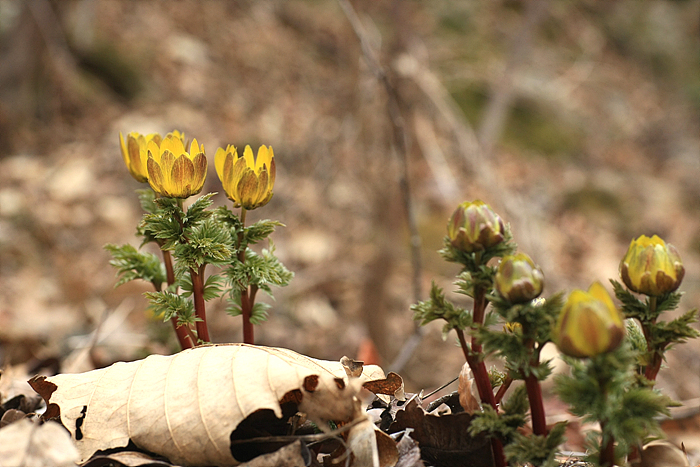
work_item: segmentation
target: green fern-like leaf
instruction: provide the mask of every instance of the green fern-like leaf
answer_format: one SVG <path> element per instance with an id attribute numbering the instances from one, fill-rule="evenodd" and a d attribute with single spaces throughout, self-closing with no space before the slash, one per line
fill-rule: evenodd
<path id="1" fill-rule="evenodd" d="M 128 245 L 119 246 L 112 244 L 107 244 L 104 248 L 111 253 L 113 258 L 109 263 L 117 269 L 118 280 L 115 287 L 136 279 L 141 279 L 152 283 L 158 291 L 166 280 L 165 269 L 159 258 L 155 254 L 139 252 L 135 247 Z"/>
<path id="2" fill-rule="evenodd" d="M 155 315 L 162 315 L 164 320 L 167 321 L 176 316 L 179 325 L 192 324 L 199 320 L 195 315 L 194 306 L 192 302 L 183 296 L 168 292 L 148 292 L 144 294 L 149 300 L 151 308 Z"/>

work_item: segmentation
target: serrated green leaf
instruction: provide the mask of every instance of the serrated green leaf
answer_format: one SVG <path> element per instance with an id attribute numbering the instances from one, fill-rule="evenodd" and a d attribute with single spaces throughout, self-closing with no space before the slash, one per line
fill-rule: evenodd
<path id="1" fill-rule="evenodd" d="M 135 247 L 127 244 L 122 246 L 118 246 L 113 244 L 107 244 L 104 248 L 111 253 L 113 259 L 108 263 L 117 269 L 117 275 L 119 278 L 115 286 L 116 287 L 135 279 L 141 279 L 152 283 L 158 291 L 166 280 L 165 269 L 159 258 L 155 254 L 139 252 Z"/>
<path id="2" fill-rule="evenodd" d="M 261 220 L 245 228 L 244 233 L 244 242 L 248 245 L 255 244 L 265 239 L 275 231 L 276 227 L 285 226 L 281 222 L 269 220 Z"/>

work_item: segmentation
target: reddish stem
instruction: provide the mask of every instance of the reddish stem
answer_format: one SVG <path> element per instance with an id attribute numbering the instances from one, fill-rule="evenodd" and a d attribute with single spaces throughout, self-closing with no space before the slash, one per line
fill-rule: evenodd
<path id="1" fill-rule="evenodd" d="M 501 404 L 500 403 L 504 396 L 507 391 L 511 385 L 513 381 L 513 379 L 509 376 L 507 376 L 503 383 L 499 388 L 495 396 L 495 400 L 497 404 Z"/>
<path id="2" fill-rule="evenodd" d="M 479 395 L 482 403 L 489 403 L 497 412 L 497 405 L 487 371 L 484 362 L 480 360 L 480 356 L 470 351 L 463 332 L 461 329 L 455 328 L 465 357 L 472 371 Z M 504 467 L 507 465 L 504 457 L 503 446 L 500 440 L 494 437 L 491 440 L 493 454 L 496 467 Z"/>
<path id="3" fill-rule="evenodd" d="M 607 442 L 601 449 L 599 461 L 599 465 L 602 467 L 611 467 L 615 465 L 615 456 L 614 443 L 614 439 L 611 434 Z M 605 424 L 601 423 L 601 430 L 605 435 Z"/>
<path id="4" fill-rule="evenodd" d="M 195 341 L 194 336 L 188 325 L 179 325 L 178 322 L 177 316 L 173 316 L 170 320 L 176 334 L 179 343 L 182 349 L 191 348 L 195 346 Z M 169 251 L 161 249 L 164 260 L 167 282 L 168 286 L 172 285 L 175 281 L 174 268 L 173 270 L 172 257 Z"/>
<path id="5" fill-rule="evenodd" d="M 254 324 L 250 321 L 252 314 L 252 310 L 254 305 L 257 289 L 257 285 L 251 285 L 249 289 L 247 288 L 241 291 L 241 305 L 243 324 L 243 339 L 244 343 L 254 345 Z M 243 245 L 243 240 L 244 234 L 241 230 L 238 237 L 238 244 L 239 250 L 238 255 L 238 259 L 241 263 L 245 263 L 245 255 L 246 245 Z M 244 229 L 247 210 L 245 208 L 241 208 L 241 224 Z"/>
<path id="6" fill-rule="evenodd" d="M 196 321 L 197 336 L 199 341 L 210 342 L 210 340 L 206 318 L 205 302 L 203 297 L 204 287 L 204 281 L 203 281 L 205 265 L 199 266 L 198 270 L 190 269 L 191 279 L 192 279 L 195 314 L 200 319 Z"/>
<path id="7" fill-rule="evenodd" d="M 645 378 L 651 381 L 655 381 L 660 369 L 662 362 L 662 358 L 660 354 L 656 352 L 653 353 L 652 361 L 645 369 Z"/>
<path id="8" fill-rule="evenodd" d="M 547 436 L 547 432 L 546 421 L 542 398 L 542 393 L 539 381 L 534 374 L 530 373 L 525 379 L 525 383 L 528 395 L 528 398 L 530 406 L 533 431 L 535 435 Z"/>
<path id="9" fill-rule="evenodd" d="M 243 323 L 243 339 L 244 343 L 249 344 L 254 344 L 254 328 L 253 324 L 250 320 L 252 313 L 252 301 L 249 295 L 249 291 L 246 287 L 241 293 L 241 304 Z"/>

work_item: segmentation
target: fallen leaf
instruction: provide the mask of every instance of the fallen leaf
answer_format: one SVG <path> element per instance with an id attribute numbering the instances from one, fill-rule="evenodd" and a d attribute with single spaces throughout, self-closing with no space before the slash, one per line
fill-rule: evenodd
<path id="1" fill-rule="evenodd" d="M 312 455 L 307 446 L 300 441 L 296 441 L 281 448 L 274 452 L 260 456 L 240 466 L 241 467 L 305 467 L 310 464 Z"/>
<path id="2" fill-rule="evenodd" d="M 106 455 L 98 455 L 94 456 L 87 462 L 80 467 L 177 467 L 170 463 L 155 459 L 144 453 L 133 451 L 121 451 Z"/>
<path id="3" fill-rule="evenodd" d="M 0 429 L 10 424 L 18 421 L 27 417 L 27 415 L 25 412 L 15 409 L 8 409 L 3 415 L 0 419 Z"/>
<path id="4" fill-rule="evenodd" d="M 481 410 L 481 406 L 474 393 L 475 387 L 474 382 L 474 378 L 468 363 L 465 363 L 462 368 L 459 375 L 458 391 L 460 404 L 465 411 L 470 414 Z"/>
<path id="5" fill-rule="evenodd" d="M 55 422 L 48 422 L 40 425 L 25 418 L 0 429 L 0 467 L 75 467 L 75 463 L 79 458 L 78 452 L 65 429 Z"/>
<path id="6" fill-rule="evenodd" d="M 687 455 L 678 447 L 666 440 L 655 440 L 645 445 L 642 450 L 641 455 L 641 459 L 636 467 L 691 467 Z"/>
<path id="7" fill-rule="evenodd" d="M 322 429 L 328 421 L 351 421 L 359 401 L 355 397 L 361 383 L 384 378 L 383 370 L 375 366 L 366 366 L 358 379 L 348 380 L 342 363 L 318 360 L 284 349 L 237 344 L 196 347 L 171 356 L 153 355 L 142 360 L 128 363 L 120 362 L 106 368 L 78 374 L 63 374 L 48 378 L 36 377 L 29 383 L 47 402 L 46 418 L 58 417 L 74 438 L 83 462 L 98 450 L 125 447 L 130 440 L 141 449 L 164 456 L 172 462 L 187 465 L 235 465 L 247 459 L 235 458 L 231 451 L 231 440 L 257 436 L 254 432 L 244 435 L 241 431 L 248 425 L 242 424 L 250 415 L 271 413 L 286 424 L 282 408 L 292 406 L 292 414 L 299 410 Z"/>
<path id="8" fill-rule="evenodd" d="M 399 457 L 395 467 L 424 467 L 424 463 L 421 459 L 421 455 L 420 450 L 417 444 L 409 434 L 414 430 L 408 427 L 402 434 L 400 439 L 397 444 L 398 453 Z"/>
<path id="9" fill-rule="evenodd" d="M 487 438 L 481 435 L 473 437 L 468 434 L 468 429 L 473 416 L 465 412 L 440 416 L 427 413 L 418 403 L 418 398 L 414 397 L 405 405 L 405 409 L 397 412 L 395 418 L 395 422 L 389 427 L 389 433 L 396 433 L 412 427 L 411 437 L 419 444 L 422 458 L 430 465 L 439 465 L 443 467 L 462 466 L 467 465 L 471 467 L 492 467 L 493 461 L 491 446 Z M 469 463 L 465 465 L 465 459 L 469 459 Z"/>

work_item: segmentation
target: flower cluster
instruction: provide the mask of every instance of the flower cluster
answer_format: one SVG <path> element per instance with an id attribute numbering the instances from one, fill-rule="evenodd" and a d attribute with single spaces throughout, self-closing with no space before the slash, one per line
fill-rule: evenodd
<path id="1" fill-rule="evenodd" d="M 200 193 L 204 185 L 207 172 L 207 160 L 204 147 L 194 139 L 188 144 L 183 133 L 175 130 L 164 137 L 156 133 L 145 135 L 132 132 L 125 137 L 120 132 L 120 145 L 125 164 L 133 177 L 141 183 L 147 182 L 159 197 L 183 199 Z M 237 149 L 231 144 L 224 148 L 218 148 L 215 154 L 215 165 L 217 174 L 229 199 L 233 200 L 234 206 L 250 210 L 263 206 L 272 199 L 276 173 L 273 148 L 263 145 L 259 148 L 256 159 L 250 146 L 246 146 L 242 156 L 238 155 Z"/>
<path id="2" fill-rule="evenodd" d="M 632 241 L 618 269 L 624 286 L 612 280 L 619 307 L 601 282 L 595 282 L 586 290 L 574 290 L 564 299 L 563 293 L 541 299 L 544 286 L 544 273 L 527 254 L 516 252 L 510 228 L 489 205 L 478 200 L 460 204 L 449 219 L 442 254 L 445 260 L 463 265 L 456 282 L 457 292 L 472 297 L 471 309 L 464 309 L 450 302 L 442 290 L 434 284 L 429 299 L 413 306 L 414 318 L 424 324 L 437 319 L 446 321 L 443 334 L 455 330 L 481 399 L 482 412 L 474 411 L 469 434 L 488 433 L 491 438 L 495 465 L 553 465 L 555 452 L 564 435 L 564 425 L 547 426 L 540 383 L 551 374 L 550 361 L 540 359 L 543 346 L 554 341 L 570 368 L 570 374 L 555 375 L 555 384 L 559 396 L 574 414 L 599 423 L 600 431 L 592 437 L 592 464 L 604 467 L 619 465 L 620 453 L 629 452 L 645 438 L 658 432 L 656 417 L 667 412 L 669 400 L 652 387 L 667 348 L 700 334 L 689 325 L 696 321 L 697 310 L 692 310 L 669 322 L 661 321 L 661 312 L 678 307 L 681 294 L 676 292 L 685 273 L 678 251 L 657 236 L 642 236 Z M 502 357 L 505 373 L 487 375 L 483 364 L 485 356 Z M 532 436 L 513 434 L 514 427 L 520 428 L 526 423 L 528 402 Z M 510 384 L 518 380 L 525 382 L 506 398 Z M 635 294 L 647 295 L 643 301 Z M 492 313 L 484 311 L 490 305 Z"/>
<path id="3" fill-rule="evenodd" d="M 202 195 L 185 209 L 183 200 L 202 192 L 207 174 L 208 164 L 204 146 L 194 139 L 189 143 L 182 132 L 174 131 L 163 136 L 156 133 L 145 135 L 133 132 L 124 137 L 120 132 L 121 151 L 127 169 L 137 181 L 149 184 L 152 190 L 141 190 L 141 202 L 146 212 L 137 232 L 144 239 L 144 243 L 155 242 L 160 247 L 163 258 L 162 264 L 154 255 L 139 252 L 129 245 L 105 247 L 113 254 L 112 264 L 119 270 L 120 283 L 135 279 L 142 279 L 152 283 L 156 291 L 147 293 L 153 312 L 172 322 L 182 349 L 210 341 L 206 318 L 206 301 L 217 296 L 227 296 L 230 305 L 226 313 L 243 316 L 243 338 L 246 343 L 254 343 L 253 325 L 265 321 L 269 305 L 255 302 L 258 290 L 271 294 L 270 285 L 285 286 L 293 276 L 273 254 L 272 249 L 257 253 L 248 247 L 267 238 L 281 222 L 262 220 L 246 227 L 246 211 L 262 207 L 272 199 L 276 173 L 273 148 L 262 145 L 255 156 L 250 146 L 246 146 L 241 156 L 231 144 L 215 152 L 215 167 L 224 189 L 234 207 L 241 208 L 239 216 L 225 206 L 210 211 L 213 194 Z M 205 274 L 208 264 L 220 268 L 223 274 Z"/>

